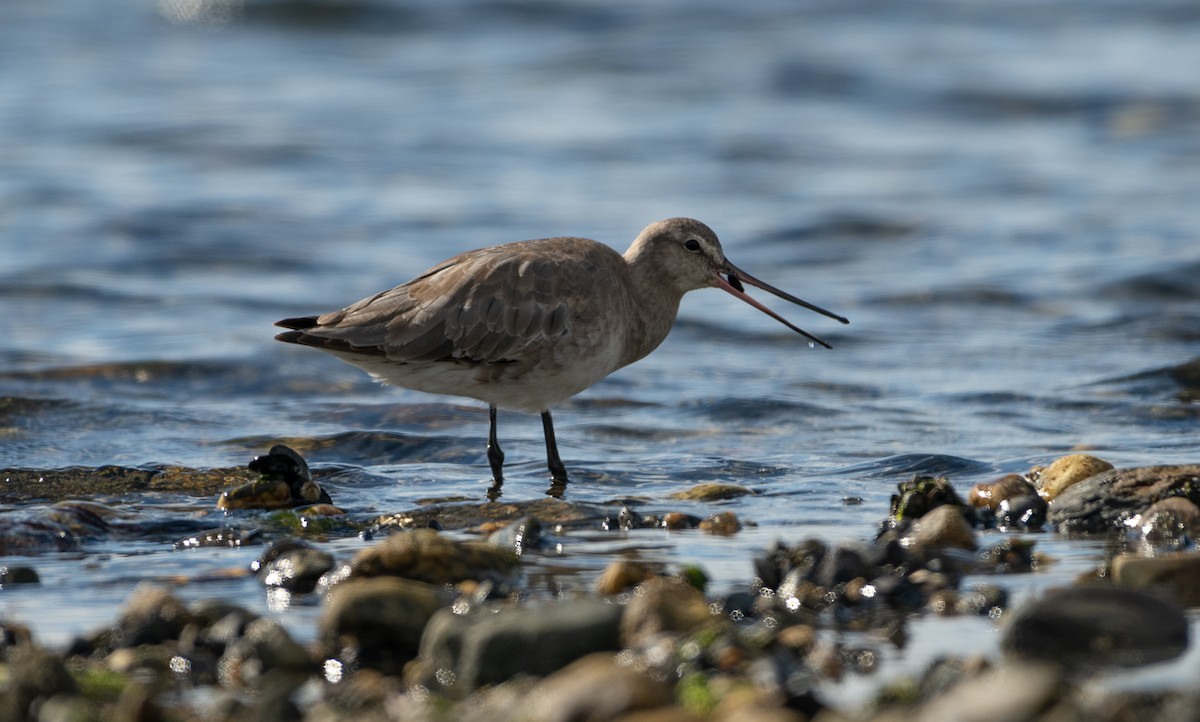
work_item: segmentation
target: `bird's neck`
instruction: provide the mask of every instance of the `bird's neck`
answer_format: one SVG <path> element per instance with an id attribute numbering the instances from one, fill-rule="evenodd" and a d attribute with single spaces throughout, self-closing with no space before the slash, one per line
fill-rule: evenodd
<path id="1" fill-rule="evenodd" d="M 633 327 L 625 353 L 624 363 L 628 364 L 643 358 L 659 346 L 666 337 L 673 326 L 683 294 L 667 281 L 662 270 L 631 248 L 625 257 L 630 271 L 629 277 L 631 285 L 630 294 L 633 300 L 631 318 Z"/>

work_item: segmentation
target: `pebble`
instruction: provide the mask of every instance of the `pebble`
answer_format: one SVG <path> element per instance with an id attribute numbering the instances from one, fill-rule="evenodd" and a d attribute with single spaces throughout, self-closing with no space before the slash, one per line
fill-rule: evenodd
<path id="1" fill-rule="evenodd" d="M 1052 590 L 1018 609 L 1004 629 L 1001 648 L 1014 657 L 1055 662 L 1067 665 L 1135 665 L 1172 659 L 1184 651 L 1188 643 L 1188 623 L 1181 606 L 1146 592 L 1108 584 L 1093 583 Z"/>
<path id="2" fill-rule="evenodd" d="M 706 533 L 719 536 L 729 536 L 735 534 L 741 530 L 742 526 L 736 514 L 730 511 L 725 511 L 716 514 L 704 520 L 699 523 L 699 529 Z"/>
<path id="3" fill-rule="evenodd" d="M 586 655 L 620 649 L 619 630 L 623 609 L 619 606 L 594 597 L 566 601 L 521 605 L 506 603 L 487 606 L 461 615 L 451 608 L 442 609 L 432 616 L 420 642 L 420 665 L 408 674 L 417 676 L 416 683 L 457 696 L 485 685 L 501 683 L 519 674 L 545 676 Z"/>
<path id="4" fill-rule="evenodd" d="M 283 589 L 293 593 L 306 594 L 313 591 L 321 577 L 334 567 L 334 559 L 332 555 L 300 542 L 285 542 L 274 546 L 251 567 L 265 586 Z"/>
<path id="5" fill-rule="evenodd" d="M 686 501 L 716 501 L 732 499 L 742 496 L 755 494 L 752 490 L 744 486 L 724 483 L 709 482 L 699 484 L 684 490 L 678 491 L 668 495 L 672 499 Z"/>
<path id="6" fill-rule="evenodd" d="M 428 622 L 444 604 L 437 588 L 421 582 L 389 576 L 361 579 L 351 579 L 338 584 L 333 588 L 319 623 L 319 636 L 326 655 L 342 663 L 376 669 L 388 674 L 399 674 L 406 663 L 416 657 L 423 632 Z"/>
<path id="7" fill-rule="evenodd" d="M 186 606 L 165 588 L 151 585 L 139 585 L 126 602 L 123 612 L 113 630 L 112 640 L 115 647 L 135 647 L 141 645 L 151 645 L 177 639 L 184 628 L 193 618 Z"/>
<path id="8" fill-rule="evenodd" d="M 918 519 L 934 508 L 944 505 L 968 508 L 947 478 L 917 475 L 912 480 L 898 484 L 898 493 L 890 498 L 890 518 L 896 522 Z"/>
<path id="9" fill-rule="evenodd" d="M 968 503 L 973 506 L 996 510 L 1003 500 L 1028 495 L 1036 495 L 1037 491 L 1033 484 L 1023 477 L 1016 474 L 1009 474 L 989 482 L 982 482 L 973 486 L 968 495 Z"/>
<path id="10" fill-rule="evenodd" d="M 709 603 L 702 592 L 690 584 L 678 578 L 664 577 L 655 577 L 637 587 L 626 606 L 620 625 L 622 643 L 627 647 L 648 646 L 654 636 L 667 632 L 687 633 L 715 621 Z"/>
<path id="11" fill-rule="evenodd" d="M 597 653 L 583 657 L 547 677 L 529 692 L 528 720 L 532 722 L 575 722 L 612 720 L 628 712 L 668 706 L 674 701 L 674 691 L 671 685 L 651 678 L 627 665 L 620 664 L 616 655 L 609 653 Z"/>
<path id="12" fill-rule="evenodd" d="M 1180 496 L 1194 503 L 1200 502 L 1200 464 L 1184 464 L 1114 469 L 1093 475 L 1073 485 L 1053 499 L 1050 505 L 1049 522 L 1061 533 L 1109 533 L 1123 529 L 1125 520 L 1141 514 L 1155 503 L 1174 496 Z"/>
<path id="13" fill-rule="evenodd" d="M 1114 582 L 1127 587 L 1149 591 L 1164 590 L 1184 605 L 1190 607 L 1200 606 L 1200 552 L 1188 551 L 1163 554 L 1154 557 L 1126 554 L 1115 557 L 1110 565 Z"/>
<path id="14" fill-rule="evenodd" d="M 519 559 L 513 551 L 502 549 L 480 542 L 462 542 L 453 540 L 431 529 L 417 529 L 394 533 L 375 545 L 358 553 L 350 563 L 352 577 L 396 576 L 433 584 L 450 584 L 469 579 L 478 580 L 493 577 L 506 577 L 518 567 Z"/>
<path id="15" fill-rule="evenodd" d="M 1064 692 L 1062 672 L 1052 664 L 1027 661 L 1015 661 L 1006 663 L 961 680 L 915 711 L 910 719 L 925 722 L 1007 722 L 1042 719 L 1041 713 L 1050 708 Z"/>
<path id="16" fill-rule="evenodd" d="M 974 531 L 957 506 L 947 504 L 936 507 L 918 519 L 912 527 L 909 539 L 912 546 L 918 548 L 934 548 L 949 547 L 973 550 L 977 548 Z"/>
<path id="17" fill-rule="evenodd" d="M 1058 458 L 1047 467 L 1036 473 L 1038 492 L 1049 501 L 1054 499 L 1071 486 L 1090 477 L 1114 468 L 1111 463 L 1087 454 L 1073 454 Z"/>
<path id="18" fill-rule="evenodd" d="M 643 582 L 654 576 L 661 574 L 661 565 L 632 560 L 618 560 L 609 564 L 596 582 L 595 593 L 602 595 L 613 595 Z"/>
<path id="19" fill-rule="evenodd" d="M 221 682 L 225 687 L 255 689 L 260 688 L 265 680 L 272 677 L 290 676 L 294 681 L 293 688 L 303 683 L 315 665 L 307 650 L 295 641 L 281 625 L 273 619 L 259 618 L 249 623 L 240 637 L 228 645 L 218 665 Z"/>

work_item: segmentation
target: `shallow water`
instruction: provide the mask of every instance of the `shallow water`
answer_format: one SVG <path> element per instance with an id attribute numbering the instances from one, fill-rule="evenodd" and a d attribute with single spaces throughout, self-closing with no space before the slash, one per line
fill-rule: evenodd
<path id="1" fill-rule="evenodd" d="M 0 8 L 0 468 L 163 464 L 237 466 L 281 439 L 307 439 L 311 464 L 361 466 L 380 481 L 332 488 L 336 502 L 356 513 L 401 511 L 428 497 L 484 498 L 486 413 L 473 403 L 377 387 L 358 371 L 323 354 L 273 342 L 274 319 L 334 309 L 398 283 L 458 251 L 510 240 L 568 234 L 595 237 L 622 249 L 649 220 L 678 215 L 698 216 L 719 232 L 731 260 L 755 275 L 851 318 L 851 326 L 771 304 L 836 348 L 821 350 L 723 294 L 701 291 L 686 298 L 675 331 L 655 354 L 605 380 L 555 412 L 561 452 L 576 478 L 567 498 L 598 503 L 627 497 L 702 514 L 708 505 L 666 501 L 666 494 L 704 480 L 736 481 L 759 493 L 720 505 L 759 525 L 731 538 L 643 533 L 628 544 L 672 562 L 699 561 L 721 587 L 745 584 L 753 552 L 776 540 L 869 538 L 896 483 L 918 472 L 949 475 L 959 488 L 1084 447 L 1118 465 L 1198 461 L 1199 381 L 1171 369 L 1200 356 L 1200 82 L 1200 14 L 1191 3 L 818 2 L 814 3 L 412 2 L 310 3 L 216 0 L 82 4 L 55 0 Z M 107 538 L 69 555 L 41 554 L 29 561 L 44 575 L 40 588 L 0 590 L 0 616 L 22 619 L 51 644 L 108 622 L 138 580 L 245 565 L 254 550 L 171 553 L 168 545 Z M 501 432 L 509 462 L 505 499 L 536 498 L 545 488 L 541 430 L 535 416 L 501 415 Z M 1047 552 L 1070 561 L 1015 584 L 1035 587 L 1068 579 L 1102 554 L 1098 549 L 1042 537 Z M 189 584 L 184 596 L 226 595 L 267 610 L 261 587 L 246 579 Z M 182 511 L 143 498 L 108 501 L 223 523 L 206 502 Z M 994 653 L 994 632 L 963 622 L 962 646 Z M 302 636 L 316 611 L 276 611 Z M 916 648 L 889 669 L 919 668 L 927 654 Z M 577 564 L 598 571 L 608 559 L 589 547 Z M 362 542 L 329 542 L 347 557 Z"/>

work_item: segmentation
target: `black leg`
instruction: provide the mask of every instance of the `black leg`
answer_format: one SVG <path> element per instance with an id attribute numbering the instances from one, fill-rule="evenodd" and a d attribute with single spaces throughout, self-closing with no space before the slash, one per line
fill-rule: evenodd
<path id="1" fill-rule="evenodd" d="M 567 484 L 567 473 L 558 451 L 550 412 L 548 410 L 541 413 L 546 444 L 548 467 L 551 473 L 552 482 L 556 484 Z"/>
<path id="2" fill-rule="evenodd" d="M 505 456 L 499 444 L 497 436 L 497 409 L 496 405 L 489 405 L 489 419 L 490 425 L 487 448 L 487 455 L 494 482 L 498 484 L 503 481 L 502 469 Z"/>

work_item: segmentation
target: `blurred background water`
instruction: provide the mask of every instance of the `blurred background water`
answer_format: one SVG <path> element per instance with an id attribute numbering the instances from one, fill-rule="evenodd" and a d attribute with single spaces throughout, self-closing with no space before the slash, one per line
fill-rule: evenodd
<path id="1" fill-rule="evenodd" d="M 1200 9 L 1191 1 L 1108 2 L 924 0 L 917 2 L 569 2 L 565 0 L 174 0 L 92 3 L 49 0 L 0 6 L 0 468 L 172 464 L 205 467 L 239 465 L 280 439 L 308 439 L 310 463 L 362 466 L 383 482 L 332 492 L 351 511 L 401 511 L 430 496 L 484 497 L 486 413 L 471 402 L 379 387 L 335 358 L 273 342 L 275 319 L 332 310 L 406 280 L 448 255 L 493 243 L 557 235 L 592 236 L 623 250 L 645 224 L 668 216 L 693 215 L 715 228 L 733 262 L 772 283 L 851 318 L 846 328 L 797 309 L 776 308 L 836 347 L 811 349 L 800 338 L 720 292 L 698 292 L 685 299 L 675 331 L 656 353 L 584 393 L 555 413 L 562 456 L 576 477 L 568 499 L 599 502 L 636 495 L 664 507 L 666 494 L 700 481 L 736 481 L 759 492 L 729 506 L 758 525 L 730 541 L 693 534 L 642 538 L 670 561 L 700 561 L 723 586 L 746 582 L 753 550 L 815 534 L 834 540 L 869 538 L 896 483 L 917 472 L 949 475 L 959 488 L 1084 447 L 1120 466 L 1197 461 L 1200 383 L 1184 364 L 1200 356 Z M 38 556 L 41 590 L 0 593 L 0 612 L 23 619 L 52 642 L 106 622 L 137 580 L 188 565 L 241 563 L 215 551 L 173 556 L 161 545 L 108 540 L 80 556 Z M 538 419 L 506 413 L 500 420 L 510 470 L 505 499 L 537 498 L 546 484 Z M 1096 560 L 1097 547 L 1044 538 L 1066 575 Z M 216 592 L 249 599 L 262 593 L 248 580 Z M 994 645 L 987 623 L 971 621 L 975 643 Z M 156 512 L 154 499 L 112 500 Z"/>

